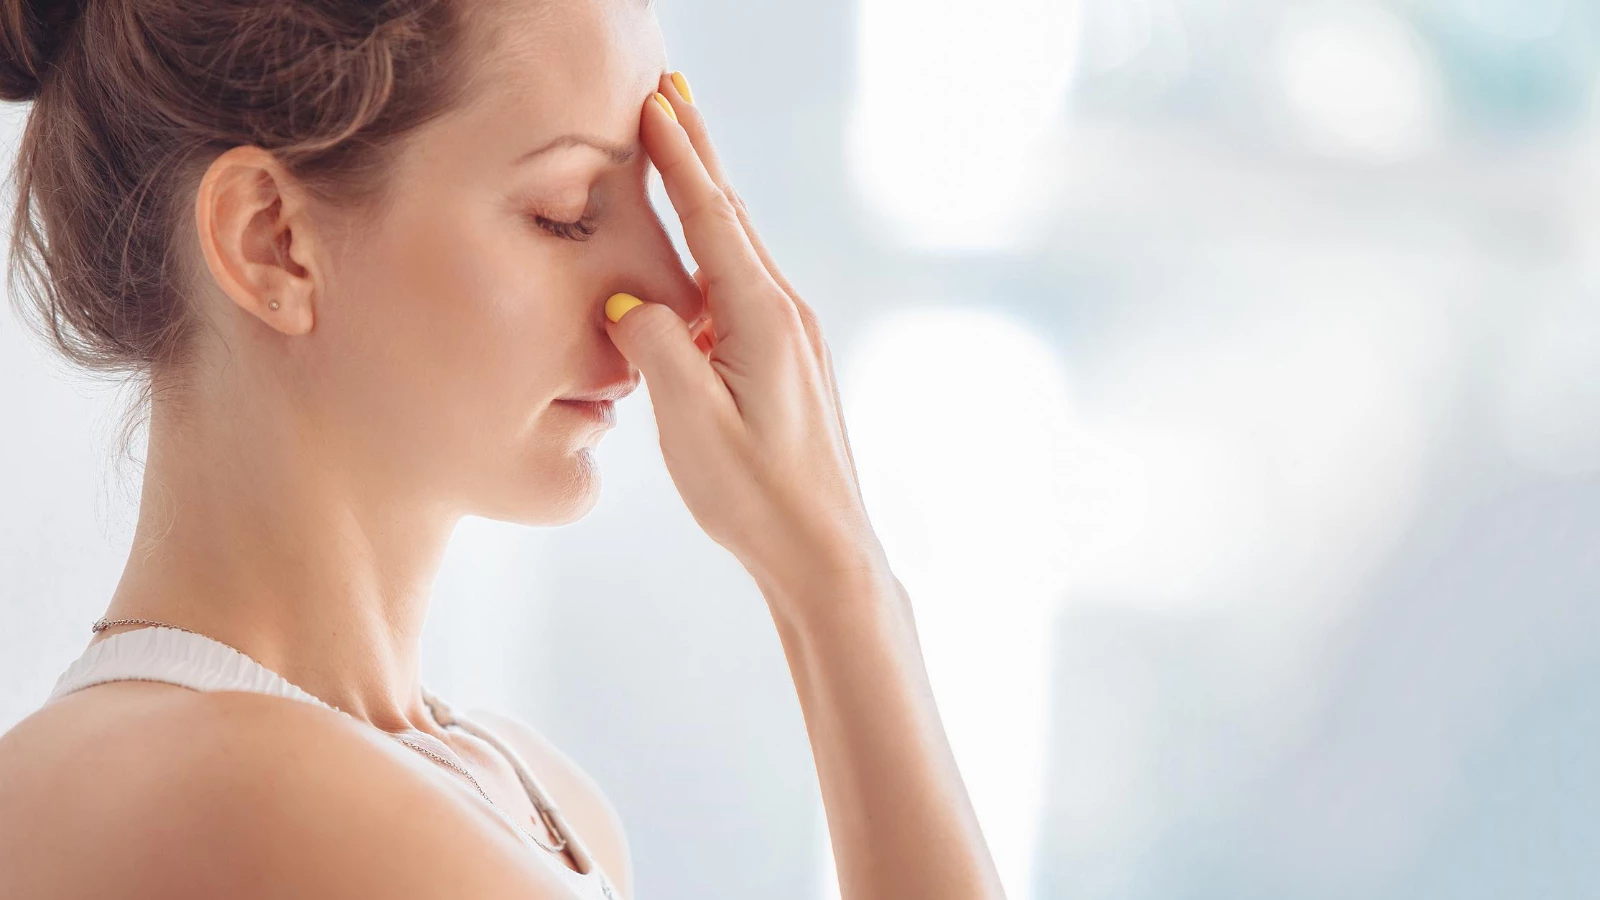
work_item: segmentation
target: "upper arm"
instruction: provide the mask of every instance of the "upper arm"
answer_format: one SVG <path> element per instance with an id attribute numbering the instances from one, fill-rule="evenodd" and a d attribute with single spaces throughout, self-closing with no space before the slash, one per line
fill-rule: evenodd
<path id="1" fill-rule="evenodd" d="M 486 725 L 507 742 L 523 758 L 584 845 L 588 847 L 611 883 L 627 898 L 633 898 L 633 876 L 630 850 L 620 815 L 597 782 L 578 764 L 531 727 L 515 718 L 479 709 L 471 709 L 467 717 Z"/>
<path id="2" fill-rule="evenodd" d="M 83 896 L 306 898 L 384 897 L 388 900 L 420 900 L 437 897 L 559 899 L 570 893 L 548 873 L 531 864 L 519 839 L 474 809 L 470 798 L 445 790 L 423 770 L 320 709 L 258 695 L 231 692 L 206 697 L 204 715 L 192 711 L 130 739 L 115 753 L 136 758 L 115 766 L 106 791 L 86 793 L 93 815 L 78 816 L 93 848 Z M 96 769 L 80 769 L 81 777 L 101 780 Z"/>

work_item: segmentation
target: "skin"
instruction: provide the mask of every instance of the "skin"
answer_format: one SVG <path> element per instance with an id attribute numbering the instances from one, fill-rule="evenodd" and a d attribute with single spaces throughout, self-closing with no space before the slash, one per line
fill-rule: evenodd
<path id="1" fill-rule="evenodd" d="M 381 217 L 356 222 L 318 204 L 258 148 L 233 148 L 211 164 L 195 194 L 195 248 L 209 281 L 196 302 L 212 326 L 199 368 L 180 392 L 156 393 L 140 518 L 129 562 L 106 614 L 178 623 L 232 645 L 351 716 L 267 696 L 128 681 L 85 688 L 34 714 L 0 739 L 0 896 L 76 897 L 572 897 L 555 868 L 578 860 L 530 853 L 461 778 L 381 734 L 424 731 L 454 747 L 499 806 L 526 822 L 532 811 L 507 762 L 473 738 L 437 727 L 421 702 L 416 655 L 431 584 L 452 529 L 464 514 L 552 526 L 592 509 L 599 483 L 591 451 L 604 429 L 557 399 L 608 384 L 648 383 L 668 470 L 696 521 L 749 569 L 767 602 L 792 671 L 815 755 L 844 897 L 999 898 L 998 881 L 933 704 L 907 598 L 866 518 L 820 323 L 772 262 L 715 156 L 703 116 L 672 86 L 655 20 L 634 0 L 562 0 L 498 8 L 474 22 L 485 69 L 472 103 L 425 127 L 395 166 L 399 191 Z M 517 746 L 622 896 L 633 896 L 627 844 L 616 814 L 591 778 L 525 724 L 470 710 Z M 648 165 L 658 168 L 699 271 L 685 271 L 647 197 Z M 571 131 L 636 149 L 621 165 L 589 148 L 562 149 L 515 167 L 520 154 Z M 582 244 L 537 232 L 527 214 L 576 220 L 587 204 L 601 229 Z M 648 300 L 616 321 L 605 316 L 606 299 L 621 290 Z"/>

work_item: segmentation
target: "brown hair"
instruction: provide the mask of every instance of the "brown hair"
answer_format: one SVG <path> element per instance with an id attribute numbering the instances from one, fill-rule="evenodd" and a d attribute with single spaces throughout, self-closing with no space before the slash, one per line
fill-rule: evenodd
<path id="1" fill-rule="evenodd" d="M 142 375 L 139 409 L 150 399 L 152 375 L 182 367 L 197 320 L 184 298 L 193 275 L 180 241 L 193 227 L 192 201 L 199 178 L 214 157 L 233 146 L 254 145 L 270 151 L 314 196 L 367 208 L 387 197 L 385 171 L 403 136 L 452 107 L 466 89 L 463 10 L 475 0 L 0 0 L 0 99 L 33 102 L 12 174 L 17 190 L 8 281 L 18 314 L 68 358 L 93 373 Z"/>

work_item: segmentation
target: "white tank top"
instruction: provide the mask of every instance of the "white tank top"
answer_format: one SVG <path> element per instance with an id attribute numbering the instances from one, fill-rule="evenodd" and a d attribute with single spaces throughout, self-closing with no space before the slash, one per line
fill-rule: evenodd
<path id="1" fill-rule="evenodd" d="M 77 690 L 109 681 L 142 680 L 167 683 L 202 691 L 228 690 L 258 692 L 336 709 L 231 646 L 202 635 L 166 627 L 147 626 L 112 635 L 90 646 L 61 673 L 45 705 Z M 457 727 L 485 741 L 508 758 L 536 809 L 543 807 L 584 871 L 575 871 L 563 861 L 552 861 L 581 900 L 620 900 L 610 883 L 518 754 L 485 726 L 467 720 L 423 687 L 423 696 L 438 723 L 446 727 Z M 498 806 L 487 804 L 509 823 L 532 853 L 548 857 L 551 852 L 539 846 Z M 406 735 L 409 740 L 436 745 L 435 751 L 456 759 L 448 746 L 422 733 Z"/>

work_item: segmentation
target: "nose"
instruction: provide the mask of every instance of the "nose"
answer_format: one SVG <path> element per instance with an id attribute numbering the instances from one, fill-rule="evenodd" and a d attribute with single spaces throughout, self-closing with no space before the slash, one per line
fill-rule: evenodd
<path id="1" fill-rule="evenodd" d="M 705 301 L 691 272 L 687 270 L 669 234 L 647 199 L 632 215 L 633 219 L 626 232 L 609 241 L 605 260 L 605 289 L 596 296 L 597 315 L 604 318 L 603 306 L 607 298 L 619 291 L 631 293 L 644 300 L 670 306 L 686 323 L 693 324 L 705 311 Z"/>

